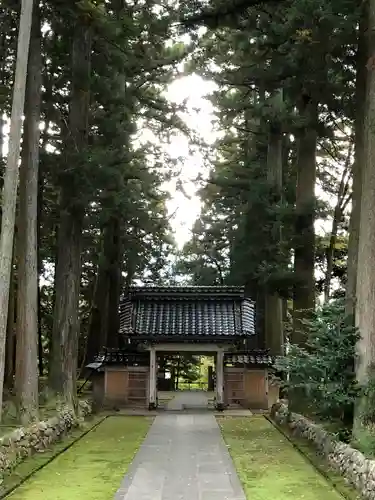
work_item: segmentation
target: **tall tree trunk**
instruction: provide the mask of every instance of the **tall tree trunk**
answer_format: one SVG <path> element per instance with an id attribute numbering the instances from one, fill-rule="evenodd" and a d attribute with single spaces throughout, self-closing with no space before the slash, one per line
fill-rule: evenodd
<path id="1" fill-rule="evenodd" d="M 98 269 L 90 318 L 86 354 L 86 360 L 91 361 L 96 354 L 104 347 L 118 347 L 119 313 L 119 299 L 121 291 L 121 268 L 122 250 L 119 219 L 116 215 L 112 215 L 108 221 L 103 232 L 103 245 L 102 252 Z"/>
<path id="2" fill-rule="evenodd" d="M 44 183 L 41 165 L 39 167 L 38 190 L 37 208 L 38 212 L 37 217 L 37 261 L 38 283 L 37 311 L 38 319 L 38 366 L 39 376 L 42 377 L 44 373 L 44 358 L 42 328 L 42 319 L 41 296 L 41 277 L 43 270 L 43 265 L 40 248 L 41 248 L 41 225 L 43 201 L 43 195 Z"/>
<path id="3" fill-rule="evenodd" d="M 298 136 L 296 203 L 295 209 L 296 215 L 295 237 L 296 241 L 294 252 L 294 267 L 296 283 L 294 288 L 293 309 L 294 313 L 292 339 L 293 343 L 302 345 L 306 342 L 303 321 L 315 307 L 315 279 L 314 275 L 315 265 L 315 232 L 314 228 L 315 216 L 315 192 L 316 170 L 316 157 L 317 135 L 316 131 L 317 113 L 317 105 L 311 101 L 309 97 L 305 96 L 300 107 L 300 114 L 305 123 Z"/>
<path id="4" fill-rule="evenodd" d="M 283 148 L 281 124 L 275 121 L 270 125 L 267 160 L 267 179 L 271 189 L 272 199 L 269 201 L 275 205 L 280 205 L 282 195 L 283 173 Z M 272 291 L 266 292 L 265 299 L 265 327 L 266 347 L 270 349 L 271 354 L 276 355 L 281 355 L 283 351 L 284 340 L 283 335 L 283 309 L 282 300 L 277 293 Z M 278 91 L 274 97 L 276 108 L 281 107 L 283 100 L 283 95 L 282 91 Z M 278 232 L 272 244 L 278 247 L 281 242 L 281 224 L 279 223 Z M 280 247 L 277 252 L 277 258 L 280 253 Z"/>
<path id="5" fill-rule="evenodd" d="M 49 385 L 52 390 L 63 398 L 66 403 L 75 408 L 77 356 L 79 329 L 79 302 L 81 267 L 81 247 L 82 217 L 81 210 L 76 211 L 63 207 L 69 207 L 70 201 L 70 196 L 64 193 L 61 204 L 60 226 L 58 236 L 58 257 L 55 282 L 56 290 L 52 339 L 52 346 Z"/>
<path id="6" fill-rule="evenodd" d="M 16 68 L 14 85 L 10 132 L 9 139 L 9 150 L 5 172 L 2 201 L 2 214 L 0 244 L 0 420 L 2 413 L 2 406 L 5 360 L 5 352 L 9 295 L 14 233 L 15 225 L 17 190 L 19 174 L 18 164 L 19 160 L 22 125 L 22 118 L 24 106 L 28 58 L 33 6 L 32 0 L 22 0 L 18 40 Z"/>
<path id="7" fill-rule="evenodd" d="M 352 142 L 350 142 L 347 155 L 338 190 L 337 199 L 333 216 L 329 245 L 326 252 L 326 272 L 324 282 L 324 302 L 328 302 L 330 297 L 332 276 L 333 272 L 336 245 L 339 226 L 343 216 L 351 197 L 349 191 L 350 171 L 351 167 L 352 147 Z"/>
<path id="8" fill-rule="evenodd" d="M 369 0 L 367 40 L 367 53 L 369 57 L 367 64 L 367 79 L 364 106 L 364 145 L 361 198 L 357 270 L 357 299 L 355 315 L 356 322 L 361 336 L 357 346 L 358 350 L 358 357 L 356 371 L 358 380 L 362 385 L 367 382 L 370 368 L 373 366 L 375 358 L 375 282 L 373 270 L 373 264 L 375 260 L 375 166 L 374 162 L 375 152 L 375 136 L 373 128 L 375 120 L 375 0 Z"/>
<path id="9" fill-rule="evenodd" d="M 89 325 L 86 352 L 85 355 L 87 362 L 91 362 L 96 355 L 105 347 L 107 346 L 107 331 L 108 299 L 108 277 L 107 266 L 104 251 L 105 244 L 103 241 L 103 250 L 98 267 L 91 311 L 89 321 Z"/>
<path id="10" fill-rule="evenodd" d="M 326 251 L 326 273 L 325 273 L 323 290 L 324 294 L 324 302 L 327 303 L 330 298 L 332 276 L 334 264 L 335 254 L 335 248 L 337 240 L 337 236 L 339 225 L 342 215 L 341 207 L 337 204 L 335 207 L 334 212 L 331 231 L 330 236 L 329 245 Z"/>
<path id="11" fill-rule="evenodd" d="M 40 278 L 38 279 L 38 284 L 37 307 L 38 329 L 38 369 L 39 377 L 42 377 L 44 374 L 44 358 L 43 339 L 41 322 L 42 322 L 41 298 Z"/>
<path id="12" fill-rule="evenodd" d="M 75 408 L 76 404 L 76 387 L 79 328 L 79 305 L 81 270 L 81 256 L 82 236 L 85 208 L 81 200 L 81 194 L 79 190 L 79 181 L 72 175 L 64 174 L 62 178 L 60 212 L 60 225 L 58 235 L 58 255 L 55 279 L 56 283 L 56 294 L 52 342 L 52 360 L 49 381 L 51 389 L 62 396 L 66 403 Z M 91 31 L 86 21 L 77 16 L 74 29 L 72 48 L 72 84 L 69 115 L 69 134 L 66 146 L 66 154 L 67 162 L 82 161 L 82 157 L 87 146 L 89 102 L 90 98 L 91 52 Z"/>
<path id="13" fill-rule="evenodd" d="M 41 251 L 40 251 L 42 242 L 41 241 L 42 234 L 41 233 L 43 218 L 44 189 L 45 178 L 42 158 L 39 165 L 38 188 L 38 199 L 37 204 L 38 208 L 37 225 L 37 247 L 38 255 L 37 253 L 38 269 L 38 364 L 39 376 L 42 377 L 44 373 L 44 359 L 42 319 L 41 290 L 41 276 L 43 272 L 43 265 Z M 48 143 L 49 136 L 48 132 L 50 125 L 50 120 L 47 115 L 45 118 L 45 127 L 43 133 L 41 148 L 42 156 Z"/>
<path id="14" fill-rule="evenodd" d="M 365 117 L 366 85 L 367 74 L 366 65 L 368 57 L 367 36 L 367 31 L 368 21 L 366 9 L 362 6 L 363 10 L 360 25 L 357 54 L 356 75 L 356 93 L 355 100 L 356 106 L 355 129 L 355 156 L 352 168 L 353 185 L 352 186 L 352 208 L 350 217 L 347 267 L 346 304 L 346 315 L 353 317 L 353 325 L 355 322 L 355 311 L 357 280 L 358 252 L 359 248 L 360 215 L 362 190 L 362 170 L 364 166 L 364 121 Z"/>
<path id="15" fill-rule="evenodd" d="M 15 369 L 15 355 L 16 339 L 15 330 L 16 308 L 16 288 L 14 268 L 15 252 L 15 246 L 14 244 L 13 253 L 12 266 L 11 271 L 10 288 L 7 329 L 6 350 L 6 354 L 5 377 L 4 382 L 7 389 L 9 390 L 13 389 Z"/>
<path id="16" fill-rule="evenodd" d="M 59 376 L 59 369 L 54 362 L 60 359 L 59 348 L 60 350 L 59 337 L 55 340 L 54 335 L 55 314 L 53 320 L 52 332 L 49 337 L 48 348 L 48 385 L 51 390 L 54 391 L 54 379 Z M 58 265 L 58 258 L 59 228 L 59 223 L 53 224 L 53 243 L 54 265 L 53 290 L 52 289 L 51 307 L 53 311 L 55 311 L 56 305 L 57 273 Z M 58 208 L 56 208 L 56 220 L 58 217 Z M 57 389 L 60 386 L 56 385 Z"/>
<path id="17" fill-rule="evenodd" d="M 40 130 L 41 88 L 42 80 L 41 75 L 42 63 L 39 6 L 35 5 L 33 15 L 29 57 L 25 107 L 24 135 L 20 173 L 20 191 L 18 241 L 18 279 L 16 364 L 15 383 L 18 417 L 22 424 L 26 425 L 38 418 L 38 269 L 37 246 L 37 218 L 39 150 Z"/>
<path id="18" fill-rule="evenodd" d="M 108 305 L 107 328 L 107 341 L 109 347 L 119 347 L 119 303 L 122 285 L 122 262 L 123 252 L 121 238 L 120 216 L 115 213 L 111 220 L 112 243 L 109 264 L 109 286 Z"/>

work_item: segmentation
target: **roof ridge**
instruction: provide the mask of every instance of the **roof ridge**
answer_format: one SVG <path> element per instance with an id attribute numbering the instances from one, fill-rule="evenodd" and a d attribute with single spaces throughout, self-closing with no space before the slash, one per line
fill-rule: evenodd
<path id="1" fill-rule="evenodd" d="M 244 285 L 154 285 L 149 284 L 145 285 L 131 285 L 127 288 L 132 289 L 152 289 L 188 289 L 220 289 L 224 290 L 233 289 L 245 289 Z"/>

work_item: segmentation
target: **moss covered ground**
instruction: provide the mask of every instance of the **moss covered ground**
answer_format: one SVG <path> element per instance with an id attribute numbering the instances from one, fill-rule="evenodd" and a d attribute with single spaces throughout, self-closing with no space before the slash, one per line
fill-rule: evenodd
<path id="1" fill-rule="evenodd" d="M 0 498 L 4 498 L 9 491 L 16 487 L 30 475 L 45 465 L 56 456 L 74 443 L 78 439 L 91 429 L 93 428 L 103 420 L 104 416 L 89 416 L 76 428 L 72 429 L 65 438 L 52 444 L 41 453 L 37 453 L 21 462 L 11 473 L 6 473 L 2 480 L 0 487 Z"/>
<path id="2" fill-rule="evenodd" d="M 230 417 L 218 419 L 224 438 L 234 462 L 239 477 L 242 483 L 247 499 L 256 500 L 338 500 L 344 498 L 326 478 L 321 475 L 313 466 L 268 420 L 261 416 L 240 418 Z"/>
<path id="3" fill-rule="evenodd" d="M 312 444 L 306 439 L 297 437 L 286 427 L 281 429 L 281 430 L 288 438 L 314 465 L 321 473 L 326 476 L 329 480 L 341 494 L 344 499 L 349 500 L 361 500 L 361 497 L 355 489 L 345 481 L 344 477 L 330 467 L 327 461 L 321 456 L 317 454 Z"/>
<path id="4" fill-rule="evenodd" d="M 114 416 L 106 419 L 71 447 L 37 472 L 6 498 L 14 500 L 112 500 L 115 493 L 134 456 L 147 433 L 153 419 L 145 417 L 136 417 Z M 30 461 L 39 459 L 38 457 L 30 459 Z M 15 473 L 22 474 L 18 469 Z M 26 468 L 26 463 L 22 466 Z"/>

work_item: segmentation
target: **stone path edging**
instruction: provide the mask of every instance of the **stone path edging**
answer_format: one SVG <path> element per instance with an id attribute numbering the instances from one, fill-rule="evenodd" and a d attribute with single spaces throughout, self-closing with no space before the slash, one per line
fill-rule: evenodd
<path id="1" fill-rule="evenodd" d="M 64 434 L 77 425 L 79 421 L 74 415 L 72 410 L 68 408 L 62 408 L 56 415 L 47 420 L 37 422 L 27 427 L 20 427 L 0 438 L 0 476 L 6 472 L 12 469 L 27 457 L 46 448 L 51 444 L 59 440 Z M 92 409 L 91 403 L 87 401 L 79 401 L 79 408 L 80 416 L 84 417 L 92 413 Z"/>
<path id="2" fill-rule="evenodd" d="M 329 464 L 345 478 L 348 482 L 352 484 L 364 499 L 369 500 L 375 500 L 375 461 L 368 459 L 359 451 L 344 443 L 337 440 L 320 426 L 301 415 L 295 413 L 289 412 L 287 404 L 283 400 L 274 405 L 271 412 L 271 416 L 277 424 L 289 427 L 295 435 L 308 439 L 327 460 Z"/>

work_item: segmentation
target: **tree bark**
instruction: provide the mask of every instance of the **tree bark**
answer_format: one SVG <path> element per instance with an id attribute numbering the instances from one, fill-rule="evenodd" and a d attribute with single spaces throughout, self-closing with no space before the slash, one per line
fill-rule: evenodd
<path id="1" fill-rule="evenodd" d="M 108 275 L 105 263 L 104 250 L 101 257 L 97 273 L 92 306 L 90 315 L 88 332 L 86 353 L 85 354 L 86 362 L 91 362 L 94 358 L 107 344 L 107 334 L 106 327 L 107 323 L 108 299 Z"/>
<path id="2" fill-rule="evenodd" d="M 25 107 L 24 135 L 20 173 L 18 244 L 18 298 L 17 302 L 16 359 L 15 385 L 18 417 L 22 424 L 26 425 L 38 418 L 38 269 L 37 246 L 37 215 L 39 152 L 40 129 L 41 91 L 42 79 L 41 75 L 42 63 L 39 7 L 37 4 L 34 8 L 30 45 Z"/>
<path id="3" fill-rule="evenodd" d="M 121 292 L 121 267 L 122 250 L 119 220 L 117 216 L 113 214 L 108 221 L 103 232 L 103 247 L 97 275 L 93 300 L 93 304 L 90 317 L 86 354 L 86 361 L 91 361 L 103 347 L 118 347 L 119 314 L 118 310 L 119 306 L 119 299 Z"/>
<path id="4" fill-rule="evenodd" d="M 375 282 L 373 270 L 373 264 L 375 260 L 375 166 L 374 162 L 375 152 L 375 137 L 373 127 L 375 119 L 375 0 L 369 0 L 367 42 L 367 53 L 369 57 L 367 61 L 367 73 L 366 90 L 364 104 L 364 144 L 360 216 L 360 222 L 358 246 L 357 277 L 357 298 L 355 318 L 361 337 L 357 344 L 358 355 L 356 371 L 358 382 L 365 385 L 370 375 L 369 371 L 375 361 Z M 355 167 L 360 168 L 360 164 Z"/>
<path id="5" fill-rule="evenodd" d="M 297 168 L 296 201 L 295 209 L 296 217 L 295 234 L 296 242 L 294 250 L 294 268 L 296 283 L 294 288 L 293 309 L 293 320 L 292 343 L 301 345 L 305 344 L 305 337 L 303 321 L 315 307 L 315 232 L 314 228 L 315 216 L 315 195 L 317 134 L 316 130 L 317 114 L 317 106 L 306 95 L 300 107 L 300 114 L 305 122 L 304 127 L 300 130 L 298 138 Z"/>
<path id="6" fill-rule="evenodd" d="M 109 286 L 108 305 L 107 328 L 107 338 L 108 346 L 115 348 L 119 347 L 119 303 L 122 285 L 122 261 L 123 253 L 120 230 L 121 230 L 119 214 L 114 214 L 111 220 L 111 229 L 112 239 L 109 258 Z"/>
<path id="7" fill-rule="evenodd" d="M 269 184 L 272 197 L 271 203 L 275 205 L 280 205 L 282 196 L 283 174 L 283 148 L 281 124 L 275 121 L 270 124 L 267 158 L 267 180 Z M 282 300 L 275 291 L 266 292 L 265 297 L 265 333 L 266 345 L 270 350 L 271 354 L 280 356 L 283 352 L 284 339 L 283 332 L 283 311 Z M 282 236 L 281 231 L 281 225 L 278 221 L 278 232 L 275 236 L 271 235 L 272 240 L 271 244 L 277 247 L 280 245 Z M 282 107 L 283 99 L 283 95 L 282 91 L 278 91 L 274 97 L 276 108 Z M 280 248 L 278 248 L 277 253 L 279 257 Z"/>
<path id="8" fill-rule="evenodd" d="M 55 282 L 56 290 L 52 339 L 52 356 L 49 375 L 49 384 L 54 393 L 62 397 L 66 403 L 75 408 L 77 355 L 79 330 L 79 302 L 81 267 L 81 249 L 82 217 L 80 209 L 76 212 L 69 208 L 70 198 L 65 192 L 61 204 L 60 226 L 58 236 L 58 257 Z"/>
<path id="9" fill-rule="evenodd" d="M 62 397 L 65 402 L 72 407 L 76 409 L 76 387 L 79 329 L 79 300 L 80 292 L 82 232 L 84 219 L 85 207 L 81 200 L 82 194 L 79 190 L 79 183 L 74 171 L 71 175 L 67 174 L 62 175 L 60 211 L 60 224 L 58 234 L 58 253 L 55 279 L 56 283 L 56 294 L 52 340 L 51 365 L 49 381 L 50 388 Z M 81 161 L 87 145 L 90 92 L 91 57 L 91 31 L 86 20 L 77 17 L 75 23 L 72 46 L 72 83 L 69 116 L 69 135 L 66 145 L 66 153 L 67 163 Z"/>
<path id="10" fill-rule="evenodd" d="M 347 155 L 338 190 L 337 199 L 333 216 L 329 245 L 326 252 L 326 271 L 323 290 L 324 292 L 324 302 L 328 302 L 330 298 L 332 276 L 335 256 L 335 248 L 337 240 L 338 229 L 346 208 L 350 200 L 349 186 L 352 150 L 352 142 L 350 142 Z"/>
<path id="11" fill-rule="evenodd" d="M 2 398 L 4 379 L 5 351 L 9 294 L 12 259 L 15 222 L 15 217 L 19 171 L 18 164 L 19 160 L 22 124 L 22 118 L 24 106 L 28 58 L 32 18 L 33 0 L 22 0 L 18 40 L 16 68 L 13 96 L 9 142 L 9 151 L 5 170 L 2 203 L 2 217 L 0 241 L 0 420 L 2 413 Z"/>
<path id="12" fill-rule="evenodd" d="M 347 268 L 347 276 L 346 295 L 345 299 L 346 305 L 346 314 L 353 318 L 353 324 L 355 324 L 355 313 L 359 241 L 360 219 L 362 188 L 362 171 L 364 167 L 364 126 L 367 72 L 366 67 L 368 50 L 367 43 L 367 30 L 368 22 L 366 9 L 363 8 L 360 25 L 357 53 L 356 76 L 356 93 L 355 100 L 356 106 L 355 129 L 355 154 L 354 163 L 352 167 L 352 176 L 353 180 L 352 191 L 352 208 L 350 217 Z"/>
<path id="13" fill-rule="evenodd" d="M 41 235 L 43 211 L 44 195 L 44 179 L 42 163 L 40 161 L 38 180 L 37 219 L 37 254 L 38 276 L 38 364 L 39 376 L 42 377 L 44 373 L 44 357 L 42 327 L 42 318 L 41 295 L 41 276 L 43 272 L 43 265 L 41 253 Z M 48 132 L 44 132 L 41 148 L 41 151 L 43 151 L 47 142 L 46 136 Z M 46 127 L 49 127 L 49 120 L 46 120 Z"/>
<path id="14" fill-rule="evenodd" d="M 12 390 L 14 385 L 15 363 L 15 355 L 16 339 L 15 330 L 16 308 L 16 288 L 14 268 L 15 248 L 14 244 L 11 272 L 8 314 L 7 332 L 6 347 L 6 356 L 5 375 L 4 382 L 7 389 Z"/>
<path id="15" fill-rule="evenodd" d="M 40 167 L 39 169 L 38 196 L 37 203 L 38 207 L 37 226 L 37 250 L 38 282 L 37 312 L 38 320 L 38 366 L 39 376 L 42 377 L 44 373 L 44 353 L 43 346 L 42 323 L 41 289 L 41 277 L 43 270 L 43 262 L 42 262 L 40 249 L 41 243 L 41 222 L 43 198 L 43 185 L 40 179 Z"/>

